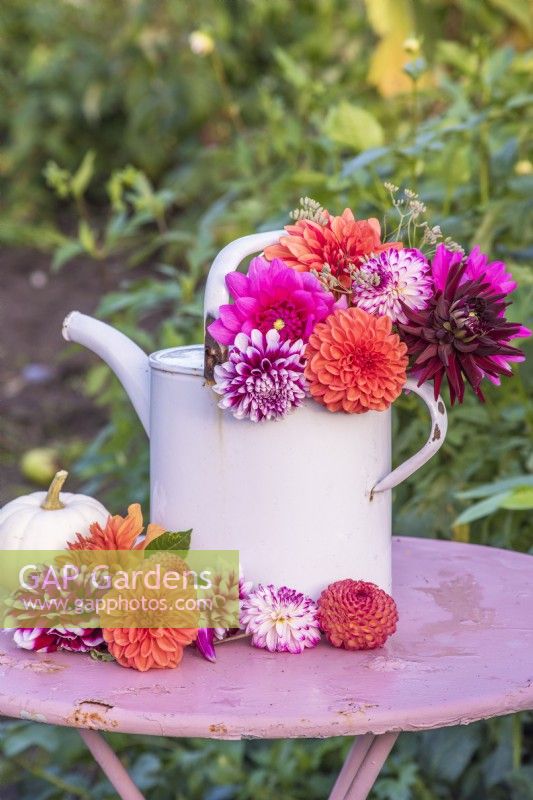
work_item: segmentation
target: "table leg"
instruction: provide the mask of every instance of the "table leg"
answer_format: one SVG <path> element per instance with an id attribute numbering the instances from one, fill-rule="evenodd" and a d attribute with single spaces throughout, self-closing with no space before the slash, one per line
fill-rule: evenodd
<path id="1" fill-rule="evenodd" d="M 100 766 L 119 796 L 123 800 L 146 800 L 143 796 L 132 780 L 113 750 L 98 732 L 93 730 L 78 729 L 79 734 L 96 761 Z"/>
<path id="2" fill-rule="evenodd" d="M 375 739 L 373 734 L 369 733 L 356 738 L 352 745 L 330 795 L 328 800 L 344 800 L 347 792 L 353 780 L 354 776 L 358 771 Z"/>
<path id="3" fill-rule="evenodd" d="M 399 734 L 395 733 L 388 733 L 377 736 L 367 734 L 357 739 L 350 750 L 328 800 L 365 800 L 373 786 Z"/>

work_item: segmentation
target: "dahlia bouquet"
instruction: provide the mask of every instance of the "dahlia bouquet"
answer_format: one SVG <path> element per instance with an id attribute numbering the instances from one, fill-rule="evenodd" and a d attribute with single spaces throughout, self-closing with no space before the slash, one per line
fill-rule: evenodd
<path id="1" fill-rule="evenodd" d="M 220 306 L 218 318 L 208 326 L 209 335 L 221 346 L 225 359 L 214 368 L 214 390 L 220 397 L 219 405 L 237 418 L 257 422 L 283 418 L 309 396 L 332 412 L 358 413 L 386 410 L 398 397 L 409 375 L 421 385 L 432 381 L 436 399 L 446 379 L 452 404 L 463 401 L 466 383 L 483 402 L 483 379 L 499 385 L 502 376 L 510 376 L 512 363 L 524 360 L 524 354 L 512 341 L 531 334 L 523 325 L 507 320 L 508 298 L 517 286 L 503 261 L 490 262 L 477 246 L 469 253 L 424 219 L 426 208 L 415 193 L 386 183 L 399 222 L 389 236 L 377 219 L 357 220 L 349 208 L 336 217 L 309 198 L 303 198 L 283 236 L 250 263 L 247 274 L 231 273 L 225 280 L 233 302 Z"/>

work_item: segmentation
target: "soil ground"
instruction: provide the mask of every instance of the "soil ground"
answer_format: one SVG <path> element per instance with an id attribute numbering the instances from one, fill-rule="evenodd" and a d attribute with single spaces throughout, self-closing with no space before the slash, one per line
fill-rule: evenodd
<path id="1" fill-rule="evenodd" d="M 76 309 L 88 313 L 93 312 L 103 291 L 103 286 L 94 265 L 80 261 L 70 264 L 57 274 L 50 273 L 50 258 L 42 253 L 7 248 L 0 251 L 0 273 L 2 280 L 0 291 L 0 505 L 21 494 L 43 488 L 25 479 L 20 470 L 20 459 L 29 449 L 79 440 L 89 441 L 103 424 L 102 414 L 82 393 L 83 375 L 93 357 L 79 348 L 69 347 L 61 337 L 62 320 L 70 310 Z"/>

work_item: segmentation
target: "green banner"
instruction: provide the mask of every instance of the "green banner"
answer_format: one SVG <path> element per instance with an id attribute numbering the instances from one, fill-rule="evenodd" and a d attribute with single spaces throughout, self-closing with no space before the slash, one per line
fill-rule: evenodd
<path id="1" fill-rule="evenodd" d="M 54 551 L 0 550 L 0 628 L 46 628 L 69 627 L 92 628 L 162 628 L 239 627 L 239 551 L 160 550 L 106 551 L 94 550 Z"/>

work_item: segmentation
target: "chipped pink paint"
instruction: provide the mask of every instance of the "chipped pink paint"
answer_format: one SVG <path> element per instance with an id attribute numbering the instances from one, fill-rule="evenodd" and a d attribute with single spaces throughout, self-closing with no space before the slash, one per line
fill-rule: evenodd
<path id="1" fill-rule="evenodd" d="M 181 667 L 173 671 L 142 674 L 124 670 L 112 663 L 97 663 L 84 656 L 65 653 L 42 655 L 19 651 L 3 636 L 0 641 L 0 714 L 15 717 L 38 715 L 49 723 L 96 729 L 160 735 L 236 739 L 244 737 L 322 737 L 436 728 L 533 708 L 533 613 L 533 557 L 507 551 L 447 542 L 402 538 L 393 540 L 395 593 L 400 615 L 398 631 L 382 650 L 360 653 L 333 650 L 325 643 L 298 656 L 269 653 L 253 649 L 244 641 L 220 646 L 216 665 L 203 660 L 191 649 L 187 651 Z"/>

